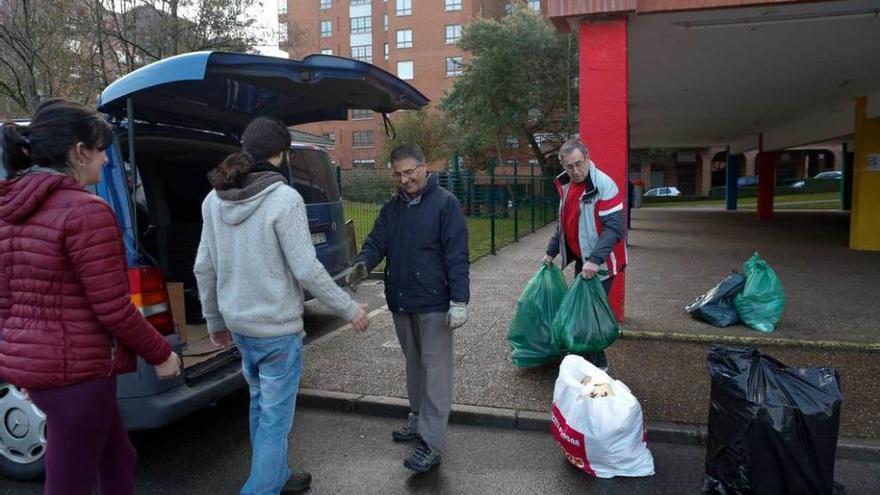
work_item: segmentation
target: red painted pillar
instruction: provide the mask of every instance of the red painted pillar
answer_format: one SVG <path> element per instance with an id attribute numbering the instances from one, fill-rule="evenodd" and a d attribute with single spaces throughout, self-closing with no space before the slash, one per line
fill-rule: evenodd
<path id="1" fill-rule="evenodd" d="M 591 158 L 599 168 L 615 181 L 623 197 L 627 202 L 627 170 L 629 146 L 628 137 L 628 86 L 627 17 L 623 15 L 594 21 L 582 21 L 579 33 L 579 87 L 580 137 L 588 147 Z M 618 319 L 622 322 L 624 314 L 625 274 L 620 272 L 612 288 L 609 299 Z"/>
<path id="2" fill-rule="evenodd" d="M 756 157 L 756 165 L 758 177 L 757 221 L 766 221 L 772 219 L 773 215 L 773 204 L 775 185 L 775 170 L 776 164 L 779 154 L 775 152 L 765 152 L 763 149 L 763 136 L 759 134 L 759 152 Z"/>

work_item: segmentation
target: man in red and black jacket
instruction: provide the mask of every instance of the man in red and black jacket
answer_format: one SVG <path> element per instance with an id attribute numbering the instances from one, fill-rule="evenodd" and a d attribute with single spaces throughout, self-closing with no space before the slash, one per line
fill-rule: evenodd
<path id="1" fill-rule="evenodd" d="M 560 254 L 562 267 L 567 266 L 571 261 L 575 261 L 575 271 L 588 279 L 599 276 L 606 293 L 610 291 L 616 275 L 625 268 L 627 261 L 626 247 L 624 242 L 625 216 L 623 195 L 610 177 L 598 169 L 590 159 L 587 147 L 578 137 L 570 138 L 560 149 L 559 157 L 565 171 L 556 178 L 555 184 L 560 194 L 559 222 L 555 233 L 548 243 L 543 262 L 548 263 Z M 608 364 L 604 351 L 584 356 L 598 367 L 607 370 Z"/>

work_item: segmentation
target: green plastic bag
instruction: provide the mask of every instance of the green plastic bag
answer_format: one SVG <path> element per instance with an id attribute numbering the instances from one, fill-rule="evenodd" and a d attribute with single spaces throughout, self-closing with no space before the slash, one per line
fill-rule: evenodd
<path id="1" fill-rule="evenodd" d="M 560 350 L 575 354 L 598 352 L 608 348 L 619 336 L 619 326 L 606 295 L 598 276 L 588 280 L 578 275 L 561 304 L 552 324 L 552 341 Z"/>
<path id="2" fill-rule="evenodd" d="M 782 284 L 771 267 L 755 252 L 743 266 L 746 282 L 743 291 L 734 300 L 734 305 L 741 320 L 748 326 L 756 330 L 767 333 L 772 332 L 781 317 L 785 304 L 785 296 Z"/>
<path id="3" fill-rule="evenodd" d="M 560 269 L 555 264 L 544 264 L 528 283 L 522 293 L 517 303 L 517 310 L 508 328 L 507 338 L 512 351 L 512 359 L 514 366 L 522 368 L 539 366 L 559 358 L 561 354 L 551 341 L 550 332 L 552 321 L 566 293 L 567 285 Z"/>

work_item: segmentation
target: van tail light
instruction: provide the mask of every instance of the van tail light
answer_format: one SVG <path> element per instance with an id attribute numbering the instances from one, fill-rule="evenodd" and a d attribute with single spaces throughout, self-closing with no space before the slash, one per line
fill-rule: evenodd
<path id="1" fill-rule="evenodd" d="M 152 267 L 129 268 L 128 273 L 129 282 L 132 302 L 141 312 L 147 320 L 163 335 L 173 334 L 175 329 L 168 295 L 164 279 L 159 269 Z"/>

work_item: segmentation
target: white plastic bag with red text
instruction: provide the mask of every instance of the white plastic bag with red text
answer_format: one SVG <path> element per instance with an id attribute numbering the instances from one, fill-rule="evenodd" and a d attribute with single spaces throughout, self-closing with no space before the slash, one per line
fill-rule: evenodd
<path id="1" fill-rule="evenodd" d="M 653 457 L 647 446 L 645 425 L 640 404 L 625 384 L 612 378 L 580 356 L 568 355 L 561 364 L 554 391 L 551 428 L 554 436 L 569 461 L 587 474 L 601 478 L 609 478 L 617 476 L 637 477 L 654 475 Z"/>

